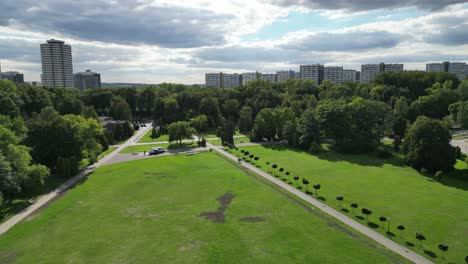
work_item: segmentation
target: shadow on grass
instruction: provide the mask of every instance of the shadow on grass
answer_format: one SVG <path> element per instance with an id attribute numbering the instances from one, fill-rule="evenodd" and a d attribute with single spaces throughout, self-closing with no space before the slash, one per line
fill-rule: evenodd
<path id="1" fill-rule="evenodd" d="M 29 206 L 29 204 L 27 200 L 28 199 L 24 200 L 16 199 L 18 200 L 11 201 L 7 201 L 0 206 L 0 221 L 3 221 L 6 217 L 17 214 Z"/>
<path id="2" fill-rule="evenodd" d="M 390 231 L 388 231 L 386 232 L 387 236 L 392 237 L 396 237 L 396 234 Z"/>
<path id="3" fill-rule="evenodd" d="M 406 240 L 405 245 L 406 245 L 410 247 L 414 247 L 416 245 L 411 242 L 407 241 Z"/>
<path id="4" fill-rule="evenodd" d="M 422 251 L 424 252 L 424 253 L 432 258 L 437 258 L 437 255 L 433 252 L 429 250 L 426 249 Z"/>
<path id="5" fill-rule="evenodd" d="M 380 227 L 379 225 L 373 222 L 370 222 L 370 221 L 366 224 L 370 227 L 376 229 Z"/>
<path id="6" fill-rule="evenodd" d="M 343 208 L 340 209 L 342 212 L 349 213 L 349 210 L 345 208 Z"/>
<path id="7" fill-rule="evenodd" d="M 326 198 L 322 196 L 318 196 L 320 197 L 317 197 L 317 199 L 325 202 L 326 200 Z"/>
<path id="8" fill-rule="evenodd" d="M 291 147 L 284 144 L 273 144 L 269 145 L 262 145 L 266 148 L 278 151 L 284 151 L 288 150 L 293 151 L 299 153 L 304 153 L 315 156 L 321 159 L 333 162 L 345 161 L 347 162 L 364 166 L 376 166 L 380 167 L 386 164 L 391 164 L 397 166 L 405 166 L 405 162 L 403 158 L 397 156 L 393 156 L 387 159 L 383 159 L 376 157 L 374 153 L 363 154 L 349 153 L 342 153 L 332 150 L 326 151 L 316 154 L 311 154 L 308 152 L 301 149 Z"/>
<path id="9" fill-rule="evenodd" d="M 355 217 L 360 220 L 365 220 L 365 218 L 359 215 L 356 215 Z"/>

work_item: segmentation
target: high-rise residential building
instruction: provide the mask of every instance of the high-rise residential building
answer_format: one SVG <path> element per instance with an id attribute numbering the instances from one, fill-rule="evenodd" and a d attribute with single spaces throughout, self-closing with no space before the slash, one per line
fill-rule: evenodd
<path id="1" fill-rule="evenodd" d="M 374 77 L 381 73 L 386 71 L 389 72 L 399 72 L 403 71 L 404 65 L 402 64 L 387 64 L 382 63 L 378 64 L 366 64 L 361 66 L 360 80 L 362 83 L 366 83 L 372 81 Z"/>
<path id="2" fill-rule="evenodd" d="M 276 72 L 277 82 L 284 82 L 290 79 L 295 79 L 295 71 L 289 70 L 285 70 L 283 71 L 278 71 Z"/>
<path id="3" fill-rule="evenodd" d="M 467 75 L 468 77 L 468 68 L 466 63 L 464 62 L 444 62 L 440 63 L 432 63 L 426 64 L 426 71 L 429 72 L 447 72 L 455 74 L 459 80 L 463 80 Z"/>
<path id="4" fill-rule="evenodd" d="M 363 83 L 367 83 L 373 80 L 374 77 L 384 71 L 384 64 L 382 63 L 380 64 L 369 64 L 361 65 L 361 82 Z"/>
<path id="5" fill-rule="evenodd" d="M 314 81 L 317 85 L 321 83 L 323 79 L 324 70 L 324 66 L 319 64 L 314 64 L 316 65 L 301 65 L 300 68 L 300 75 L 302 80 L 310 80 Z"/>
<path id="6" fill-rule="evenodd" d="M 276 74 L 272 73 L 266 74 L 261 73 L 263 74 L 260 74 L 260 79 L 265 80 L 272 82 L 272 83 L 277 81 L 277 77 Z"/>
<path id="7" fill-rule="evenodd" d="M 7 80 L 20 84 L 24 83 L 24 75 L 16 71 L 10 71 L 6 72 L 0 72 L 0 80 Z"/>
<path id="8" fill-rule="evenodd" d="M 228 88 L 232 88 L 237 87 L 242 85 L 242 75 L 236 73 L 230 74 L 219 72 L 221 73 L 206 73 L 205 76 L 205 83 L 207 87 Z"/>
<path id="9" fill-rule="evenodd" d="M 384 64 L 384 71 L 387 72 L 402 72 L 404 67 L 404 65 L 402 64 Z"/>
<path id="10" fill-rule="evenodd" d="M 451 62 L 448 67 L 448 72 L 451 73 L 455 74 L 460 81 L 464 79 L 468 74 L 466 71 L 465 73 L 466 63 L 458 62 Z"/>
<path id="11" fill-rule="evenodd" d="M 327 80 L 332 82 L 336 84 L 340 84 L 343 83 L 343 67 L 335 66 L 327 66 L 322 69 L 324 69 L 323 74 L 323 81 Z"/>
<path id="12" fill-rule="evenodd" d="M 70 45 L 64 44 L 66 42 L 52 39 L 45 43 L 40 45 L 41 53 L 42 73 L 41 77 L 43 85 L 49 87 L 55 87 L 74 88 L 74 81 L 72 59 L 72 53 Z"/>
<path id="13" fill-rule="evenodd" d="M 426 72 L 448 72 L 448 67 L 446 71 L 444 68 L 444 64 L 442 63 L 428 63 L 430 64 L 426 64 Z"/>
<path id="14" fill-rule="evenodd" d="M 74 87 L 83 91 L 87 89 L 100 88 L 101 88 L 101 78 L 99 73 L 92 72 L 92 71 L 88 69 L 84 72 L 79 72 L 74 74 Z"/>
<path id="15" fill-rule="evenodd" d="M 240 74 L 235 73 L 231 74 L 227 74 L 223 73 L 222 75 L 223 79 L 223 84 L 222 88 L 233 88 L 238 87 L 242 85 L 242 75 Z"/>
<path id="16" fill-rule="evenodd" d="M 247 73 L 242 73 L 242 84 L 245 85 L 251 81 L 259 79 L 259 76 L 262 74 L 258 72 L 245 72 Z"/>
<path id="17" fill-rule="evenodd" d="M 343 70 L 343 82 L 348 81 L 352 81 L 354 82 L 359 81 L 358 76 L 359 71 L 353 70 L 345 69 L 347 70 Z"/>
<path id="18" fill-rule="evenodd" d="M 208 87 L 221 87 L 222 85 L 222 73 L 206 73 L 205 76 L 205 85 Z"/>

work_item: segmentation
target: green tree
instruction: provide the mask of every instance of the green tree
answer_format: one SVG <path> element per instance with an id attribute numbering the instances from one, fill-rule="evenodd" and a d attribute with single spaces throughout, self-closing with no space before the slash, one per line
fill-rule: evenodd
<path id="1" fill-rule="evenodd" d="M 258 114 L 255 119 L 253 130 L 255 134 L 255 137 L 260 140 L 264 139 L 271 140 L 275 138 L 276 132 L 276 126 L 275 122 L 272 121 L 275 120 L 275 115 L 274 110 L 269 108 L 266 108 L 261 110 Z"/>
<path id="2" fill-rule="evenodd" d="M 298 137 L 299 135 L 298 143 L 300 147 L 307 150 L 311 150 L 311 147 L 320 145 L 321 141 L 320 139 L 319 124 L 316 118 L 315 111 L 312 109 L 307 109 L 303 113 L 299 119 L 297 127 Z"/>
<path id="3" fill-rule="evenodd" d="M 184 121 L 179 121 L 173 123 L 168 126 L 169 142 L 177 141 L 181 144 L 183 139 L 191 139 L 194 134 L 196 133 L 195 129 L 191 127 L 189 123 Z"/>
<path id="4" fill-rule="evenodd" d="M 459 124 L 464 128 L 468 128 L 468 101 L 464 101 L 459 103 L 457 118 L 456 121 L 457 119 L 458 124 Z"/>
<path id="5" fill-rule="evenodd" d="M 112 103 L 110 107 L 110 115 L 112 116 L 114 120 L 124 120 L 131 121 L 132 119 L 132 113 L 129 104 L 122 97 L 118 96 L 113 98 Z"/>
<path id="6" fill-rule="evenodd" d="M 239 130 L 243 132 L 246 132 L 251 130 L 253 125 L 252 116 L 252 108 L 248 106 L 244 106 L 240 111 L 240 117 L 239 126 Z"/>
<path id="7" fill-rule="evenodd" d="M 456 161 L 456 154 L 453 147 L 450 145 L 451 135 L 449 130 L 441 121 L 435 120 L 425 117 L 419 117 L 409 129 L 403 144 L 403 149 L 406 154 L 406 157 L 409 163 L 414 167 L 418 169 L 425 169 L 431 172 L 442 171 L 447 171 L 453 168 Z"/>
<path id="8" fill-rule="evenodd" d="M 174 122 L 178 120 L 179 112 L 179 106 L 177 100 L 171 97 L 164 99 L 164 114 L 163 119 L 165 124 L 169 124 Z"/>
<path id="9" fill-rule="evenodd" d="M 91 118 L 97 120 L 98 120 L 98 116 L 93 106 L 84 106 L 81 115 L 84 116 L 86 118 Z"/>
<path id="10" fill-rule="evenodd" d="M 218 123 L 218 119 L 220 115 L 219 107 L 217 98 L 211 97 L 206 97 L 201 100 L 200 107 L 200 113 L 206 115 L 208 118 L 210 127 L 217 127 Z"/>
<path id="11" fill-rule="evenodd" d="M 225 118 L 229 118 L 231 117 L 235 120 L 237 120 L 239 117 L 239 110 L 240 104 L 238 100 L 236 99 L 229 99 L 225 101 L 224 102 L 222 105 L 223 114 Z"/>
<path id="12" fill-rule="evenodd" d="M 437 83 L 431 87 L 428 91 L 428 95 L 420 97 L 411 104 L 408 113 L 410 120 L 416 120 L 417 117 L 423 115 L 428 117 L 440 119 L 450 114 L 449 110 L 449 106 L 457 101 L 457 93 L 448 87 L 452 87 L 450 82 L 447 82 L 442 85 Z"/>
<path id="13" fill-rule="evenodd" d="M 13 82 L 9 81 L 0 80 L 0 115 L 5 115 L 9 116 L 13 118 L 20 115 L 20 109 L 22 102 L 17 92 L 16 86 Z"/>
<path id="14" fill-rule="evenodd" d="M 208 127 L 208 119 L 206 115 L 199 115 L 190 119 L 190 125 L 198 132 L 202 132 L 207 131 Z"/>
<path id="15" fill-rule="evenodd" d="M 156 95 L 152 87 L 147 87 L 138 95 L 137 100 L 137 104 L 140 111 L 144 116 L 151 116 L 153 109 L 156 96 Z"/>
<path id="16" fill-rule="evenodd" d="M 234 144 L 233 135 L 234 137 L 235 127 L 235 122 L 231 119 L 233 118 L 230 118 L 225 121 L 221 122 L 221 126 L 218 129 L 218 133 L 217 133 L 221 139 L 222 143 L 223 144 L 227 143 L 230 144 Z"/>

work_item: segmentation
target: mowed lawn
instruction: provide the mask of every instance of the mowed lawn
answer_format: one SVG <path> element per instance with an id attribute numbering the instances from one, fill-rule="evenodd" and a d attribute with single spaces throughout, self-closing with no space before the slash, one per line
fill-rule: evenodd
<path id="1" fill-rule="evenodd" d="M 369 221 L 382 226 L 378 218 L 382 216 L 391 217 L 391 231 L 396 234 L 395 241 L 404 244 L 408 241 L 416 245 L 407 246 L 436 262 L 445 262 L 442 252 L 438 248 L 438 243 L 445 243 L 450 246 L 446 256 L 449 262 L 464 263 L 464 259 L 468 252 L 468 179 L 444 178 L 441 183 L 419 174 L 416 170 L 402 165 L 403 161 L 396 159 L 386 160 L 364 155 L 346 155 L 330 152 L 318 155 L 314 155 L 280 146 L 257 146 L 241 148 L 260 158 L 258 163 L 264 171 L 271 172 L 271 166 L 266 166 L 266 162 L 275 163 L 291 173 L 290 181 L 294 182 L 293 175 L 310 180 L 309 189 L 313 191 L 312 186 L 317 183 L 322 184 L 318 194 L 326 199 L 325 203 L 340 209 L 336 196 L 344 196 L 343 206 L 351 211 L 349 204 L 354 201 L 360 205 L 354 214 L 348 212 L 348 216 L 362 215 L 359 210 L 364 207 L 372 211 Z M 423 242 L 425 252 L 419 249 L 419 242 L 415 238 L 415 232 L 422 232 L 427 240 Z M 458 171 L 459 175 L 465 173 L 468 177 L 468 167 L 460 160 L 456 167 L 464 171 Z M 395 227 L 401 223 L 406 227 L 401 240 L 400 231 Z M 380 227 L 375 229 L 382 233 L 386 233 L 387 223 L 384 228 Z M 360 220 L 364 225 L 368 221 Z M 232 153 L 240 154 L 239 150 Z"/>
<path id="2" fill-rule="evenodd" d="M 246 174 L 235 165 L 212 153 L 205 152 L 191 156 L 170 156 L 111 165 L 101 167 L 84 182 L 70 191 L 36 215 L 20 223 L 0 238 L 0 260 L 9 263 L 406 263 L 402 259 L 363 237 L 315 213 L 317 210 L 307 210 L 297 202 L 255 178 Z M 199 215 L 203 212 L 215 212 L 220 205 L 216 198 L 233 194 L 232 202 L 225 207 L 225 223 L 216 223 Z M 258 222 L 242 222 L 244 218 L 262 220 Z"/>
<path id="3" fill-rule="evenodd" d="M 152 132 L 153 129 L 151 129 L 137 142 L 139 143 L 156 142 L 160 142 L 167 141 L 169 140 L 169 136 L 167 134 L 165 135 L 161 135 L 160 137 L 156 138 L 151 138 Z"/>

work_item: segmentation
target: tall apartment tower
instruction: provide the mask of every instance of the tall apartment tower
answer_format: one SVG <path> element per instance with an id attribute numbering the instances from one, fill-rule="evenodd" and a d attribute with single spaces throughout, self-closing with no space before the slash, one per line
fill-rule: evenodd
<path id="1" fill-rule="evenodd" d="M 45 43 L 40 45 L 41 53 L 42 73 L 41 78 L 43 86 L 51 87 L 55 87 L 74 88 L 74 80 L 72 60 L 72 55 L 71 46 L 64 44 L 66 42 L 52 39 Z"/>
<path id="2" fill-rule="evenodd" d="M 323 78 L 324 70 L 324 66 L 319 64 L 315 64 L 317 65 L 300 65 L 300 75 L 302 80 L 312 80 L 318 85 L 322 82 Z"/>

